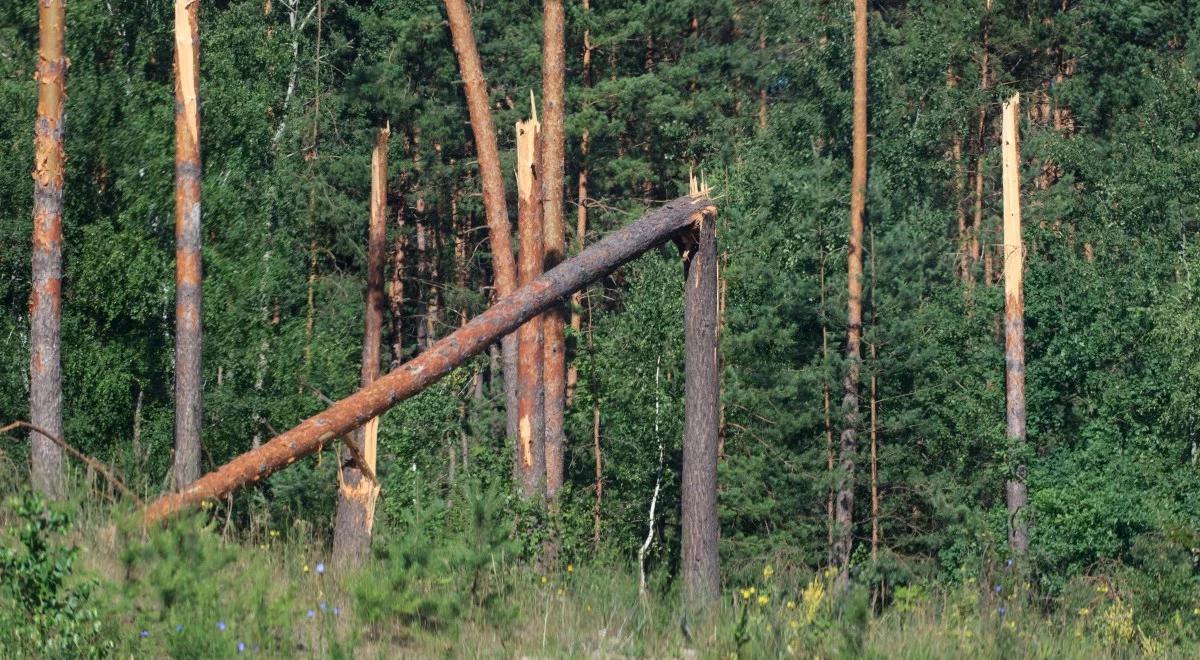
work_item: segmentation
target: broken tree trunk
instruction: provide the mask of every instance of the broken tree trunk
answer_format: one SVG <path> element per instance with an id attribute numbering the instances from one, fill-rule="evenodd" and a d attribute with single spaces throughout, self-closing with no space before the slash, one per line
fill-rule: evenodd
<path id="1" fill-rule="evenodd" d="M 175 435 L 174 476 L 175 488 L 181 489 L 200 475 L 202 408 L 202 358 L 201 161 L 199 137 L 198 81 L 199 73 L 198 0 L 176 0 L 174 13 L 176 93 L 175 121 L 176 133 L 176 286 Z"/>
<path id="2" fill-rule="evenodd" d="M 685 410 L 682 472 L 681 476 L 682 530 L 681 557 L 685 602 L 694 607 L 705 607 L 719 598 L 720 574 L 718 552 L 717 484 L 719 385 L 717 329 L 717 262 L 715 212 L 704 215 L 685 241 L 684 257 L 685 391 Z"/>
<path id="3" fill-rule="evenodd" d="M 45 429 L 50 436 L 31 431 L 31 456 L 30 471 L 33 488 L 54 499 L 64 496 L 64 458 L 62 449 L 48 436 L 62 437 L 61 302 L 63 233 L 62 220 L 64 169 L 63 126 L 67 61 L 63 49 L 65 10 L 65 0 L 39 2 L 39 47 L 36 77 L 38 99 L 35 139 L 32 251 L 32 287 L 30 300 L 31 344 L 30 385 L 30 419 L 33 425 Z"/>
<path id="4" fill-rule="evenodd" d="M 546 0 L 544 10 L 543 97 L 545 122 L 540 153 L 540 174 L 543 200 L 545 268 L 552 268 L 562 261 L 565 250 L 563 210 L 564 198 L 563 181 L 564 159 L 564 88 L 565 66 L 564 30 L 565 18 L 562 0 Z M 565 433 L 564 418 L 566 395 L 565 330 L 565 308 L 561 304 L 551 308 L 543 316 L 544 354 L 546 495 L 553 502 L 563 482 Z"/>
<path id="5" fill-rule="evenodd" d="M 1021 233 L 1020 184 L 1020 167 L 1017 125 L 1020 101 L 1018 93 L 1003 104 L 1002 125 L 1002 160 L 1004 223 L 1005 339 L 1007 439 L 1014 449 L 1018 449 L 1026 443 L 1023 281 L 1023 246 Z M 1024 555 L 1028 548 L 1028 530 L 1023 511 L 1027 505 L 1026 466 L 1020 460 L 1013 468 L 1005 484 L 1006 501 L 1009 521 L 1009 548 L 1015 555 Z"/>
<path id="6" fill-rule="evenodd" d="M 500 301 L 414 359 L 259 447 L 238 457 L 176 493 L 167 494 L 152 503 L 144 512 L 146 522 L 155 522 L 208 499 L 223 497 L 237 488 L 254 483 L 312 453 L 430 385 L 473 356 L 574 291 L 602 277 L 701 220 L 715 217 L 716 207 L 705 196 L 679 198 L 615 232 Z"/>
<path id="7" fill-rule="evenodd" d="M 544 385 L 543 375 L 544 357 L 543 316 L 537 316 L 522 325 L 517 333 L 518 349 L 517 401 L 518 429 L 515 470 L 522 497 L 527 499 L 543 493 L 546 475 Z M 544 253 L 541 201 L 537 183 L 540 169 L 537 162 L 540 146 L 540 128 L 535 109 L 534 119 L 516 123 L 518 210 L 519 274 L 522 285 L 530 283 L 542 274 Z"/>
<path id="8" fill-rule="evenodd" d="M 488 226 L 497 301 L 506 297 L 516 289 L 516 268 L 511 245 L 511 229 L 507 212 L 504 183 L 501 173 L 496 133 L 489 108 L 489 96 L 472 30 L 471 19 L 465 0 L 445 0 L 453 46 L 457 54 L 479 161 L 483 203 Z M 504 336 L 502 340 L 503 375 L 506 401 L 507 435 L 514 440 L 517 436 L 516 388 L 517 384 L 517 345 L 515 336 Z"/>
<path id="9" fill-rule="evenodd" d="M 390 129 L 386 127 L 379 131 L 371 162 L 371 190 L 368 243 L 367 283 L 360 381 L 365 388 L 379 377 L 382 322 L 384 301 L 383 286 L 387 216 L 386 196 L 387 182 L 387 154 Z M 339 493 L 332 552 L 332 562 L 335 567 L 351 567 L 359 564 L 365 559 L 370 548 L 375 506 L 380 488 L 376 480 L 365 478 L 351 449 L 347 447 L 339 474 Z M 355 444 L 363 463 L 374 473 L 376 466 L 377 432 L 379 420 L 376 416 L 356 432 L 351 442 Z"/>

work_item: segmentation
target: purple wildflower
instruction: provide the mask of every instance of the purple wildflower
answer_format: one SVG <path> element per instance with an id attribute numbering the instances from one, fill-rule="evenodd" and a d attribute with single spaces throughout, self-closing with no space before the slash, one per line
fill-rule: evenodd
<path id="1" fill-rule="evenodd" d="M 226 624 L 223 620 L 219 620 L 217 624 L 217 626 L 218 630 L 224 632 L 227 628 Z"/>
<path id="2" fill-rule="evenodd" d="M 325 566 L 323 562 L 318 562 L 315 568 L 316 574 L 322 575 L 325 571 Z"/>
<path id="3" fill-rule="evenodd" d="M 243 642 L 239 641 L 237 645 L 237 651 L 239 654 L 244 652 L 246 648 L 246 644 Z"/>
<path id="4" fill-rule="evenodd" d="M 149 634 L 148 630 L 144 629 L 140 631 L 139 636 L 144 639 L 149 637 Z"/>
<path id="5" fill-rule="evenodd" d="M 177 633 L 181 633 L 184 629 L 184 625 L 181 623 L 176 625 L 175 630 Z"/>
<path id="6" fill-rule="evenodd" d="M 997 584 L 994 588 L 994 590 L 998 595 L 1002 590 L 1002 585 Z"/>
<path id="7" fill-rule="evenodd" d="M 332 610 L 333 614 L 336 616 L 340 614 L 340 609 L 338 606 L 334 606 Z"/>
<path id="8" fill-rule="evenodd" d="M 327 603 L 323 601 L 321 602 L 320 602 L 318 607 L 322 612 L 326 612 L 327 610 Z"/>
<path id="9" fill-rule="evenodd" d="M 310 619 L 315 617 L 315 611 L 311 609 L 308 609 L 306 614 L 307 618 L 311 618 Z"/>

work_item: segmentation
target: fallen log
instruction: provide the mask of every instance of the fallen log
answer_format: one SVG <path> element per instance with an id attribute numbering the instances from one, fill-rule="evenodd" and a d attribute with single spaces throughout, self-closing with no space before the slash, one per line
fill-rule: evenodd
<path id="1" fill-rule="evenodd" d="M 164 495 L 145 508 L 144 520 L 151 524 L 207 500 L 221 498 L 238 488 L 256 482 L 314 452 L 424 389 L 494 342 L 573 293 L 701 221 L 706 216 L 715 216 L 715 205 L 703 194 L 697 197 L 684 196 L 657 209 L 599 241 L 501 300 L 458 330 L 439 341 L 422 354 L 259 447 L 241 455 L 176 492 Z"/>

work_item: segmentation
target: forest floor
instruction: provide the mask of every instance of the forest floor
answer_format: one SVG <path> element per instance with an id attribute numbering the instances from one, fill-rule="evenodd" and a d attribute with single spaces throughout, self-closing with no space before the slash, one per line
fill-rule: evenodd
<path id="1" fill-rule="evenodd" d="M 1039 605 L 1024 585 L 996 577 L 993 584 L 908 586 L 891 590 L 883 606 L 863 587 L 834 599 L 832 575 L 795 566 L 762 564 L 742 571 L 743 578 L 725 591 L 709 618 L 683 615 L 667 576 L 653 573 L 646 596 L 639 593 L 636 565 L 625 559 L 595 559 L 546 571 L 506 556 L 508 543 L 476 528 L 474 537 L 428 530 L 387 540 L 361 570 L 340 576 L 324 564 L 327 549 L 302 521 L 285 530 L 232 531 L 218 511 L 208 510 L 148 535 L 130 517 L 92 507 L 55 531 L 49 509 L 32 501 L 22 514 L 13 498 L 0 519 L 5 535 L 4 599 L 24 600 L 0 614 L 0 642 L 21 655 L 114 655 L 124 657 L 232 657 L 247 653 L 275 657 L 756 657 L 999 658 L 1198 657 L 1200 649 L 1181 635 L 1144 632 L 1135 612 L 1101 582 L 1088 608 Z M 25 533 L 36 529 L 46 544 L 33 550 Z"/>

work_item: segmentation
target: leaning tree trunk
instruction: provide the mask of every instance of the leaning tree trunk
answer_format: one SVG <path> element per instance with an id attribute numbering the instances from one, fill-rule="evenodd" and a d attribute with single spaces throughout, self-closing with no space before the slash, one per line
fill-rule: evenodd
<path id="1" fill-rule="evenodd" d="M 471 26 L 471 19 L 465 0 L 445 0 L 453 45 L 457 55 L 478 156 L 484 209 L 488 226 L 497 301 L 516 290 L 516 268 L 511 245 L 511 229 L 508 217 L 496 135 L 489 107 L 489 96 Z M 515 336 L 506 336 L 501 339 L 506 407 L 507 434 L 509 438 L 517 439 L 517 345 Z"/>
<path id="2" fill-rule="evenodd" d="M 545 436 L 543 316 L 536 316 L 518 329 L 518 374 L 517 383 L 518 441 L 516 449 L 516 475 L 523 498 L 532 498 L 544 492 L 546 473 Z M 518 210 L 519 257 L 519 274 L 522 285 L 527 285 L 542 274 L 544 254 L 542 214 L 537 175 L 540 170 L 537 161 L 541 145 L 540 126 L 535 115 L 533 119 L 516 123 Z"/>
<path id="3" fill-rule="evenodd" d="M 176 92 L 175 120 L 176 132 L 176 374 L 174 482 L 177 489 L 181 489 L 200 476 L 202 409 L 202 356 L 201 161 L 199 138 L 198 79 L 199 73 L 198 0 L 176 0 L 174 17 Z"/>
<path id="4" fill-rule="evenodd" d="M 681 569 L 685 599 L 689 606 L 701 608 L 712 603 L 719 596 L 720 578 L 718 551 L 717 484 L 719 388 L 717 328 L 717 260 L 715 214 L 704 215 L 694 232 L 685 243 L 684 257 L 685 391 L 685 410 L 681 491 L 682 515 Z"/>
<path id="5" fill-rule="evenodd" d="M 839 582 L 844 585 L 847 580 L 852 547 L 854 493 L 857 446 L 857 427 L 859 420 L 859 390 L 861 368 L 863 240 L 867 175 L 867 52 L 868 44 L 866 0 L 854 0 L 854 74 L 852 178 L 848 264 L 848 328 L 846 350 L 848 366 L 844 380 L 843 407 L 845 418 L 840 440 L 839 457 L 841 469 L 838 475 L 838 490 L 835 503 L 836 520 L 834 561 L 840 570 Z"/>
<path id="6" fill-rule="evenodd" d="M 545 268 L 552 268 L 562 261 L 565 250 L 563 210 L 564 200 L 563 180 L 564 160 L 564 89 L 565 67 L 564 27 L 565 20 L 562 0 L 546 0 L 544 11 L 543 93 L 544 115 L 540 171 L 543 200 Z M 565 435 L 564 418 L 566 394 L 565 331 L 565 309 L 560 303 L 543 314 L 544 352 L 546 495 L 552 502 L 563 484 Z"/>
<path id="7" fill-rule="evenodd" d="M 717 209 L 706 196 L 678 198 L 617 231 L 503 299 L 417 357 L 254 450 L 247 452 L 175 493 L 165 494 L 144 510 L 144 521 L 153 523 L 206 500 L 223 497 L 237 488 L 256 482 L 314 452 L 432 384 L 470 358 L 576 290 L 604 276 L 699 221 L 712 222 Z"/>
<path id="8" fill-rule="evenodd" d="M 387 216 L 386 196 L 387 184 L 387 154 L 390 129 L 386 127 L 379 131 L 371 162 L 371 191 L 368 248 L 367 284 L 360 381 L 363 388 L 379 378 L 384 297 L 383 288 Z M 338 567 L 350 567 L 359 564 L 366 558 L 370 545 L 375 506 L 379 493 L 379 484 L 362 473 L 348 448 L 343 457 L 339 478 L 339 494 L 332 553 L 332 564 Z M 353 440 L 367 468 L 374 472 L 376 466 L 378 420 L 377 416 L 356 432 Z"/>
<path id="9" fill-rule="evenodd" d="M 1017 129 L 1020 100 L 1018 94 L 1014 94 L 1003 106 L 1002 127 L 1002 157 L 1004 224 L 1005 332 L 1006 396 L 1007 440 L 1019 452 L 1026 442 L 1025 375 L 1023 287 L 1023 263 L 1024 251 L 1021 234 L 1019 139 Z M 1009 522 L 1009 549 L 1016 555 L 1024 555 L 1028 548 L 1028 528 L 1024 517 L 1027 504 L 1026 467 L 1023 460 L 1011 467 L 1011 473 L 1005 485 L 1006 502 Z"/>
<path id="10" fill-rule="evenodd" d="M 30 300 L 31 341 L 30 386 L 30 419 L 32 424 L 58 437 L 63 436 L 60 342 L 63 232 L 62 216 L 65 154 L 63 146 L 65 79 L 68 62 L 64 54 L 65 0 L 47 0 L 39 3 L 39 48 L 36 75 L 38 98 L 35 143 L 32 255 L 32 288 Z M 48 437 L 31 432 L 31 479 L 33 488 L 56 500 L 64 495 L 64 458 L 62 449 Z"/>

